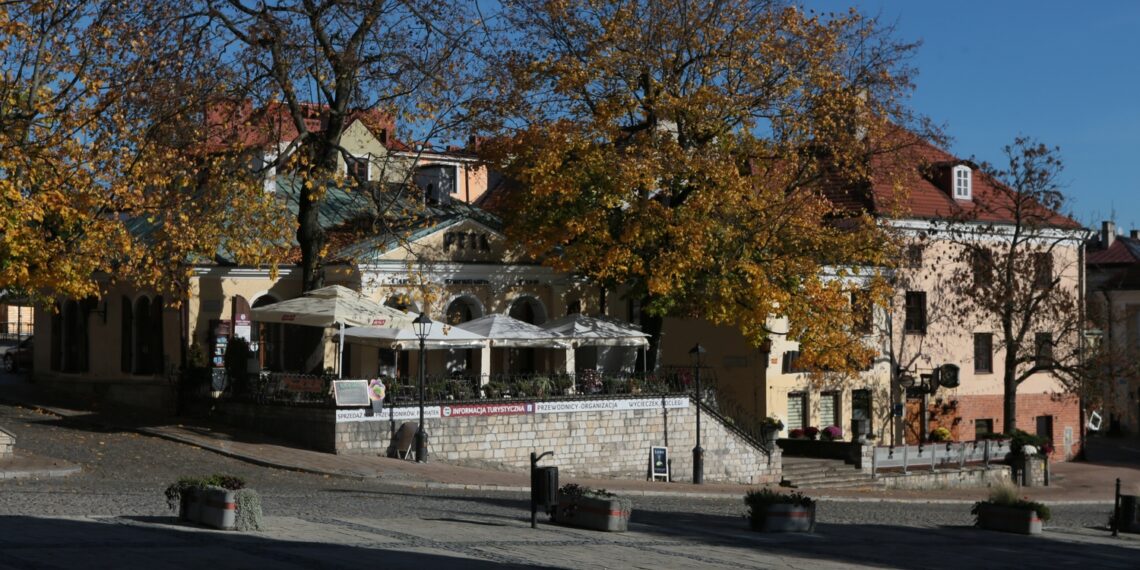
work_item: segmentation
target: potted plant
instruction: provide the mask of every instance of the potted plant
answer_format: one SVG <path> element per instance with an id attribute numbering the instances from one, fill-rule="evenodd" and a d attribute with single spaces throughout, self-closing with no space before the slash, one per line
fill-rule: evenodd
<path id="1" fill-rule="evenodd" d="M 976 502 L 970 513 L 976 516 L 976 525 L 985 529 L 1033 535 L 1042 533 L 1042 524 L 1051 518 L 1050 508 L 1045 505 L 1017 495 L 1017 489 L 1009 485 L 1003 485 L 992 489 L 988 500 Z"/>
<path id="2" fill-rule="evenodd" d="M 800 428 L 795 428 L 789 431 L 789 438 L 794 439 L 803 439 L 806 437 L 805 434 L 804 429 Z"/>
<path id="3" fill-rule="evenodd" d="M 799 492 L 785 493 L 776 492 L 766 487 L 761 489 L 751 490 L 745 495 L 744 500 L 748 508 L 746 515 L 753 530 L 764 532 L 813 532 L 815 523 L 815 501 Z"/>
<path id="4" fill-rule="evenodd" d="M 837 441 L 843 439 L 843 429 L 836 425 L 832 425 L 824 428 L 820 433 L 824 441 Z"/>
<path id="5" fill-rule="evenodd" d="M 950 430 L 945 427 L 938 427 L 931 431 L 930 436 L 930 440 L 933 442 L 945 442 L 951 440 L 951 434 Z"/>
<path id="6" fill-rule="evenodd" d="M 814 440 L 818 439 L 820 431 L 818 427 L 812 426 L 804 428 L 804 436 L 809 439 Z"/>
<path id="7" fill-rule="evenodd" d="M 219 474 L 208 477 L 184 477 L 167 487 L 164 493 L 170 508 L 178 511 L 180 520 L 202 524 L 224 530 L 260 530 L 262 513 L 259 495 L 251 489 L 246 489 L 244 481 L 237 477 Z"/>
<path id="8" fill-rule="evenodd" d="M 630 499 L 620 497 L 603 489 L 595 489 L 571 483 L 564 485 L 559 489 L 557 506 L 551 520 L 560 524 L 596 530 L 622 532 L 626 531 L 632 510 L 632 503 Z"/>
<path id="9" fill-rule="evenodd" d="M 771 442 L 775 440 L 779 432 L 784 429 L 784 423 L 779 418 L 773 417 L 767 417 L 760 420 L 760 428 L 764 441 Z"/>

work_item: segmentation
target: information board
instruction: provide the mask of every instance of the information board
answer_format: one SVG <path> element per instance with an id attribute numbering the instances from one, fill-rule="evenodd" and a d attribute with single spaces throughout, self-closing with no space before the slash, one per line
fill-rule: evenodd
<path id="1" fill-rule="evenodd" d="M 668 451 L 666 447 L 661 447 L 656 446 L 651 447 L 650 462 L 650 471 L 652 480 L 656 480 L 660 478 L 667 482 L 669 481 L 668 455 Z"/>
<path id="2" fill-rule="evenodd" d="M 368 380 L 333 380 L 333 387 L 337 407 L 348 406 L 370 406 L 371 402 L 369 394 Z"/>

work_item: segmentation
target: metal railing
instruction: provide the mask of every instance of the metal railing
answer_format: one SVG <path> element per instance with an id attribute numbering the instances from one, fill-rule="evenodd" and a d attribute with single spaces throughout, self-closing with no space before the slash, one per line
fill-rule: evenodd
<path id="1" fill-rule="evenodd" d="M 1006 440 L 982 440 L 963 442 L 934 442 L 916 445 L 892 446 L 875 447 L 872 459 L 872 473 L 877 474 L 880 470 L 901 468 L 903 473 L 907 473 L 911 468 L 948 469 L 961 469 L 968 465 L 982 464 L 988 466 L 991 461 L 1001 461 L 1011 451 L 1010 442 Z"/>

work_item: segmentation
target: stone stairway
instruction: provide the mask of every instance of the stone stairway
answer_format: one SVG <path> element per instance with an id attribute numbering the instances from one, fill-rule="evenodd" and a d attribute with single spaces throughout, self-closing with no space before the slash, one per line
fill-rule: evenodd
<path id="1" fill-rule="evenodd" d="M 851 465 L 841 460 L 800 457 L 792 457 L 786 455 L 782 456 L 783 468 L 783 479 L 780 485 L 796 488 L 823 489 L 867 488 L 878 487 L 882 484 L 871 478 L 870 474 L 863 473 Z"/>

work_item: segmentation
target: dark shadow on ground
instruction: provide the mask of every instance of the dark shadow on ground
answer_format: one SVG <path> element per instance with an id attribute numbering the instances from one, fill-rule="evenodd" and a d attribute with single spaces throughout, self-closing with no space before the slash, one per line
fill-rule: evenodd
<path id="1" fill-rule="evenodd" d="M 192 568 L 262 568 L 285 567 L 358 569 L 368 567 L 423 569 L 428 568 L 486 569 L 495 568 L 538 568 L 531 565 L 509 564 L 496 561 L 466 558 L 458 551 L 453 557 L 443 553 L 415 553 L 392 548 L 391 543 L 378 539 L 376 548 L 271 539 L 257 534 L 210 530 L 202 527 L 188 528 L 171 517 L 143 517 L 90 521 L 9 516 L 0 518 L 0 565 L 15 568 L 83 568 L 95 566 L 117 568 L 179 567 Z"/>

